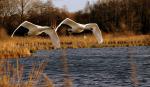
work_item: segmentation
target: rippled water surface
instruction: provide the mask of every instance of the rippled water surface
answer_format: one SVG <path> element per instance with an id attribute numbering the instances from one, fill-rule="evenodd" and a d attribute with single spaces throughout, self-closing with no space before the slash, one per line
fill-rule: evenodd
<path id="1" fill-rule="evenodd" d="M 120 48 L 102 48 L 94 49 L 96 48 L 90 49 L 66 49 L 66 53 L 68 61 L 69 75 L 73 82 L 73 87 L 133 87 L 134 85 L 138 85 L 141 87 L 150 87 L 150 47 L 122 47 Z M 21 63 L 25 65 L 25 70 L 27 74 L 30 69 L 31 69 L 32 63 L 37 63 L 37 64 L 42 61 L 48 61 L 48 65 L 44 71 L 49 77 L 49 78 L 53 80 L 56 85 L 56 87 L 60 87 L 62 84 L 64 77 L 63 67 L 61 57 L 63 53 L 62 50 L 58 50 L 46 51 L 42 50 L 44 51 L 38 51 L 38 52 L 34 54 L 32 54 L 37 56 L 37 58 L 33 58 L 31 57 L 28 59 L 21 59 L 20 62 Z M 46 56 L 49 58 L 44 58 L 44 56 Z"/>

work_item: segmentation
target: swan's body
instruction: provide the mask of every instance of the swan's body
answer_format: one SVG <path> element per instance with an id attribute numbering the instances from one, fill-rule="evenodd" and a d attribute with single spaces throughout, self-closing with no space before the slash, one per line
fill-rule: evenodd
<path id="1" fill-rule="evenodd" d="M 60 23 L 57 27 L 55 31 L 57 32 L 57 31 L 62 24 L 65 24 L 71 27 L 71 29 L 67 30 L 75 33 L 80 33 L 84 31 L 85 30 L 91 30 L 96 38 L 99 44 L 101 44 L 103 41 L 102 34 L 97 24 L 95 23 L 83 24 L 77 23 L 74 21 L 68 18 L 65 19 L 65 20 Z"/>
<path id="2" fill-rule="evenodd" d="M 42 26 L 36 25 L 30 22 L 26 21 L 24 22 L 17 27 L 17 29 L 15 29 L 15 30 L 11 36 L 12 37 L 13 37 L 15 33 L 21 26 L 28 29 L 29 30 L 27 34 L 30 35 L 38 35 L 44 32 L 45 33 L 49 35 L 52 41 L 53 46 L 56 48 L 60 48 L 60 41 L 58 36 L 56 32 L 55 33 L 55 29 L 54 31 L 51 27 L 46 26 Z"/>

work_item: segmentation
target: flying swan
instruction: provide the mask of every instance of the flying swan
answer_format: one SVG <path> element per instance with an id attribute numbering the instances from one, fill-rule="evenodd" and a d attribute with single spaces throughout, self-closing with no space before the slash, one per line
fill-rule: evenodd
<path id="1" fill-rule="evenodd" d="M 99 44 L 101 44 L 103 41 L 102 34 L 100 30 L 98 25 L 96 23 L 92 23 L 84 24 L 77 23 L 74 21 L 68 18 L 67 18 L 61 22 L 57 27 L 55 30 L 57 32 L 60 26 L 63 24 L 67 25 L 71 27 L 71 29 L 67 30 L 75 33 L 80 33 L 84 31 L 85 30 L 91 30 L 96 38 Z"/>
<path id="2" fill-rule="evenodd" d="M 60 48 L 60 41 L 58 36 L 54 29 L 53 29 L 50 27 L 46 26 L 42 26 L 36 25 L 30 22 L 26 21 L 24 22 L 17 27 L 11 36 L 12 37 L 13 37 L 15 33 L 21 26 L 28 29 L 29 31 L 28 30 L 28 35 L 38 35 L 44 32 L 44 33 L 48 34 L 52 41 L 52 43 L 55 49 L 56 48 Z"/>

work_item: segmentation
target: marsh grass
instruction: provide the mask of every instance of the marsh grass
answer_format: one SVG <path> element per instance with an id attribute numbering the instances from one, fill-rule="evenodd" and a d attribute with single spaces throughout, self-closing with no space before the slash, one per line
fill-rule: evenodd
<path id="1" fill-rule="evenodd" d="M 25 57 L 31 55 L 30 50 L 29 49 L 25 47 L 21 47 L 14 43 L 14 41 L 9 40 L 5 41 L 5 40 L 1 42 L 0 43 L 0 58 L 12 58 Z"/>
<path id="2" fill-rule="evenodd" d="M 137 35 L 127 36 L 122 36 L 104 35 L 104 41 L 103 43 L 99 45 L 97 42 L 96 38 L 92 35 L 87 35 L 85 36 L 62 36 L 60 37 L 61 43 L 61 47 L 64 48 L 94 48 L 111 47 L 120 47 L 137 46 L 150 46 L 150 36 L 148 35 L 141 35 L 135 36 Z M 44 37 L 46 38 L 40 37 L 13 37 L 15 38 L 11 38 L 1 41 L 0 44 L 0 58 L 17 58 L 29 56 L 34 52 L 38 50 L 49 50 L 53 49 L 53 47 L 49 37 Z"/>
<path id="3" fill-rule="evenodd" d="M 104 44 L 103 42 L 102 47 L 122 47 L 137 46 L 150 46 L 150 38 L 149 40 L 150 36 L 148 35 L 139 35 L 137 36 L 134 35 L 130 36 L 123 36 L 119 37 L 121 36 L 116 36 L 115 38 L 111 38 L 114 36 L 106 36 L 105 39 Z"/>
<path id="4" fill-rule="evenodd" d="M 33 64 L 32 67 L 31 71 L 29 72 L 28 79 L 24 80 L 23 78 L 25 77 L 23 77 L 24 73 L 24 66 L 18 63 L 16 63 L 16 65 L 13 63 L 11 63 L 7 60 L 0 60 L 0 66 L 1 64 L 0 69 L 0 87 L 40 87 L 37 85 L 40 80 L 40 78 L 41 78 L 43 74 L 43 69 L 44 71 L 46 64 L 47 66 L 47 62 L 42 62 L 37 65 Z M 49 82 L 49 84 L 52 84 L 52 82 L 50 82 L 51 80 L 48 81 L 48 79 L 45 80 Z M 54 87 L 50 85 L 48 86 L 46 87 Z M 47 75 L 43 76 L 46 77 L 47 77 Z M 47 85 L 46 83 L 45 85 Z"/>
<path id="5" fill-rule="evenodd" d="M 136 35 L 130 36 L 121 36 L 105 35 L 104 37 L 104 41 L 103 43 L 99 45 L 97 42 L 96 38 L 95 37 L 91 35 L 87 35 L 85 39 L 84 36 L 75 36 L 65 37 L 61 37 L 61 42 L 63 43 L 61 43 L 63 48 L 94 48 L 109 47 L 121 47 L 136 46 L 150 46 L 150 38 L 149 40 L 150 36 L 148 35 L 144 35 L 134 36 Z"/>

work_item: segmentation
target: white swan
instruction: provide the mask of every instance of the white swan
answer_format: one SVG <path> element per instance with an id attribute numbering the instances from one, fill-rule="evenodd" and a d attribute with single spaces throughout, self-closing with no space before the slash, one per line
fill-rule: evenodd
<path id="1" fill-rule="evenodd" d="M 15 33 L 21 26 L 26 28 L 30 31 L 28 31 L 28 35 L 38 35 L 44 32 L 45 33 L 49 35 L 52 41 L 53 46 L 56 48 L 60 48 L 60 41 L 58 36 L 54 29 L 53 29 L 50 27 L 46 26 L 42 26 L 36 25 L 30 22 L 26 21 L 24 22 L 17 27 L 11 36 L 12 37 L 13 37 Z"/>
<path id="2" fill-rule="evenodd" d="M 57 33 L 57 31 L 62 24 L 65 24 L 71 27 L 71 29 L 67 30 L 75 33 L 80 33 L 84 31 L 85 30 L 91 30 L 96 38 L 99 44 L 101 44 L 103 41 L 102 34 L 100 30 L 98 25 L 96 23 L 92 23 L 84 24 L 77 23 L 74 21 L 68 18 L 67 18 L 61 22 L 57 27 L 55 30 Z"/>

